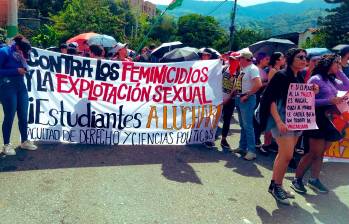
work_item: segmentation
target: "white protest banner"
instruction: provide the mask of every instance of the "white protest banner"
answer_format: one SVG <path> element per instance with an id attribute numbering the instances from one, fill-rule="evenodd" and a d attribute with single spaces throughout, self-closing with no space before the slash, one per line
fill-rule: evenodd
<path id="1" fill-rule="evenodd" d="M 291 83 L 289 87 L 287 98 L 286 109 L 286 125 L 289 130 L 306 130 L 317 129 L 315 113 L 315 94 L 313 91 L 313 86 L 308 84 Z"/>
<path id="2" fill-rule="evenodd" d="M 215 140 L 215 133 L 222 109 L 222 66 L 220 60 L 197 61 L 161 64 L 124 62 L 92 59 L 61 54 L 34 48 L 31 54 L 29 65 L 31 69 L 27 74 L 27 86 L 29 94 L 29 118 L 28 137 L 32 140 L 54 142 L 70 142 L 86 144 L 127 145 L 180 145 L 200 143 Z"/>

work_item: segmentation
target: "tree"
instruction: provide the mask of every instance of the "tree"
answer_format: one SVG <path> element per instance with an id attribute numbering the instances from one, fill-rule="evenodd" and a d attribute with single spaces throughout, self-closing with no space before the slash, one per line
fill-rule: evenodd
<path id="1" fill-rule="evenodd" d="M 125 22 L 124 18 L 113 15 L 110 9 L 109 1 L 105 0 L 71 0 L 71 2 L 66 1 L 66 5 L 63 10 L 56 15 L 52 16 L 54 23 L 54 27 L 58 32 L 58 34 L 60 41 L 64 41 L 80 33 L 88 32 L 92 32 L 101 33 L 109 35 L 116 37 L 117 40 L 122 41 L 125 39 L 124 30 L 124 26 Z"/>
<path id="2" fill-rule="evenodd" d="M 155 40 L 158 40 L 163 43 L 164 42 L 168 42 L 176 40 L 177 26 L 176 22 L 172 16 L 164 15 L 157 21 L 149 37 Z"/>
<path id="3" fill-rule="evenodd" d="M 204 16 L 196 14 L 191 14 L 180 17 L 178 20 L 178 32 L 177 34 L 180 38 L 183 43 L 189 46 L 200 48 L 203 47 L 211 47 L 215 48 L 220 51 L 225 51 L 228 47 L 228 36 L 226 32 L 213 17 L 209 16 Z"/>
<path id="4" fill-rule="evenodd" d="M 52 26 L 48 25 L 44 24 L 46 25 L 43 25 L 31 39 L 32 44 L 43 48 L 47 48 L 51 46 L 56 46 L 59 44 L 57 31 Z"/>
<path id="5" fill-rule="evenodd" d="M 331 48 L 338 44 L 349 43 L 349 0 L 324 0 L 328 3 L 337 4 L 339 3 L 338 7 L 332 9 L 328 9 L 329 15 L 323 18 L 320 18 L 319 21 L 321 28 L 325 35 L 325 41 L 327 48 Z"/>
<path id="6" fill-rule="evenodd" d="M 45 0 L 20 0 L 19 2 L 20 8 L 26 7 L 35 9 L 39 10 L 39 11 L 43 16 L 47 17 L 51 14 L 56 14 L 61 10 L 63 9 L 64 3 L 65 1 L 63 0 L 49 0 L 51 1 Z M 70 2 L 70 0 L 68 0 L 65 2 Z"/>
<path id="7" fill-rule="evenodd" d="M 141 13 L 139 12 L 134 12 L 131 8 L 129 2 L 124 0 L 109 0 L 110 10 L 113 15 L 117 15 L 118 18 L 122 18 L 123 22 L 124 21 L 123 25 L 124 23 L 123 29 L 125 37 L 130 37 L 133 35 L 132 31 L 136 25 L 137 21 L 136 20 L 136 16 L 134 15 L 138 15 Z"/>
<path id="8" fill-rule="evenodd" d="M 5 43 L 6 37 L 6 30 L 1 28 L 0 26 L 0 44 L 3 43 Z"/>
<path id="9" fill-rule="evenodd" d="M 301 47 L 305 49 L 310 48 L 318 48 L 320 47 L 325 48 L 326 46 L 326 41 L 325 43 L 326 37 L 326 33 L 322 30 L 321 30 L 315 34 L 311 39 L 307 39 L 306 41 Z"/>
<path id="10" fill-rule="evenodd" d="M 248 46 L 261 40 L 266 39 L 266 36 L 264 32 L 262 31 L 258 31 L 245 28 L 241 28 L 235 32 L 235 35 L 233 45 L 233 49 L 236 50 L 237 50 L 248 47 Z"/>

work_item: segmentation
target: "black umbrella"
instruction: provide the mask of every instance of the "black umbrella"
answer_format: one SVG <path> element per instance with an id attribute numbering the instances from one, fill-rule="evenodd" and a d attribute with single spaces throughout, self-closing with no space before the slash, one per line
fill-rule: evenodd
<path id="1" fill-rule="evenodd" d="M 45 50 L 56 52 L 60 52 L 60 48 L 58 47 L 50 47 Z"/>
<path id="2" fill-rule="evenodd" d="M 199 56 L 198 54 L 199 50 L 195 48 L 189 47 L 184 47 L 182 48 L 177 48 L 165 54 L 160 60 L 160 62 L 179 62 L 188 61 L 199 60 Z"/>
<path id="3" fill-rule="evenodd" d="M 184 44 L 178 41 L 174 42 L 165 43 L 161 44 L 158 48 L 154 49 L 151 54 L 157 58 L 159 58 L 163 57 L 164 54 L 174 49 L 184 47 Z"/>
<path id="4" fill-rule="evenodd" d="M 211 54 L 211 59 L 217 59 L 221 57 L 221 54 L 216 50 L 212 48 L 203 48 L 199 49 L 199 56 L 201 56 L 201 54 L 206 53 L 204 52 L 209 53 Z"/>
<path id="5" fill-rule="evenodd" d="M 345 44 L 340 44 L 338 45 L 333 48 L 332 48 L 335 52 L 339 52 L 343 49 L 347 47 L 349 47 L 349 45 Z"/>
<path id="6" fill-rule="evenodd" d="M 249 46 L 250 51 L 255 55 L 262 52 L 267 54 L 270 55 L 275 52 L 280 52 L 284 53 L 291 48 L 298 47 L 294 43 L 288 40 L 284 39 L 271 38 L 267 40 L 260 41 Z"/>

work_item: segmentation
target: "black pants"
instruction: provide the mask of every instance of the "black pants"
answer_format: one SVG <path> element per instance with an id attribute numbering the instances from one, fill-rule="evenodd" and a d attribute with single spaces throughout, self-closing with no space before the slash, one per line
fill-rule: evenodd
<path id="1" fill-rule="evenodd" d="M 227 103 L 223 105 L 223 124 L 222 133 L 222 137 L 226 138 L 229 132 L 231 119 L 234 111 L 235 105 L 235 99 L 233 98 L 231 98 Z"/>

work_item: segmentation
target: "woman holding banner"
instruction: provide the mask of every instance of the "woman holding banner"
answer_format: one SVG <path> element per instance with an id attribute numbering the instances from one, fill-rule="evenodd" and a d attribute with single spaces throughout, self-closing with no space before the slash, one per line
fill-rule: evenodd
<path id="1" fill-rule="evenodd" d="M 311 177 L 308 182 L 308 186 L 319 193 L 327 193 L 328 189 L 320 182 L 319 177 L 325 151 L 326 151 L 333 142 L 338 141 L 343 138 L 343 137 L 330 121 L 326 114 L 330 111 L 336 110 L 335 105 L 341 103 L 343 98 L 341 97 L 337 97 L 338 90 L 345 91 L 349 91 L 349 80 L 346 76 L 340 69 L 340 65 L 341 61 L 340 56 L 332 54 L 323 56 L 318 63 L 313 72 L 313 75 L 308 82 L 319 86 L 320 91 L 316 96 L 315 104 L 316 106 L 316 122 L 319 128 L 320 129 L 305 131 L 304 133 L 309 139 L 309 147 L 310 145 L 309 153 L 303 156 L 297 168 L 295 178 L 292 183 L 291 187 L 298 193 L 306 193 L 306 188 L 305 188 L 302 180 L 304 175 L 308 168 L 311 168 Z"/>
<path id="2" fill-rule="evenodd" d="M 24 80 L 24 76 L 28 69 L 27 61 L 31 47 L 29 41 L 21 35 L 18 35 L 14 37 L 11 45 L 0 49 L 0 100 L 2 104 L 4 115 L 4 120 L 2 125 L 2 129 L 4 145 L 0 150 L 2 152 L 7 155 L 16 155 L 14 148 L 10 143 L 10 138 L 12 126 L 16 111 L 18 116 L 18 121 L 21 137 L 21 148 L 29 150 L 36 150 L 36 146 L 32 142 L 28 141 L 27 131 L 28 121 L 27 123 L 28 109 L 28 92 Z"/>
<path id="3" fill-rule="evenodd" d="M 306 51 L 298 48 L 293 48 L 288 51 L 286 55 L 287 59 L 287 68 L 276 73 L 274 77 L 272 78 L 263 95 L 260 106 L 260 123 L 262 130 L 271 131 L 272 135 L 276 140 L 279 149 L 274 163 L 272 180 L 268 190 L 275 198 L 275 199 L 281 203 L 289 205 L 290 203 L 289 198 L 293 198 L 295 195 L 285 191 L 282 186 L 283 180 L 289 163 L 293 156 L 294 148 L 302 131 L 294 131 L 288 130 L 285 124 L 286 112 L 286 105 L 288 90 L 291 83 L 305 83 L 300 73 L 306 67 Z"/>

